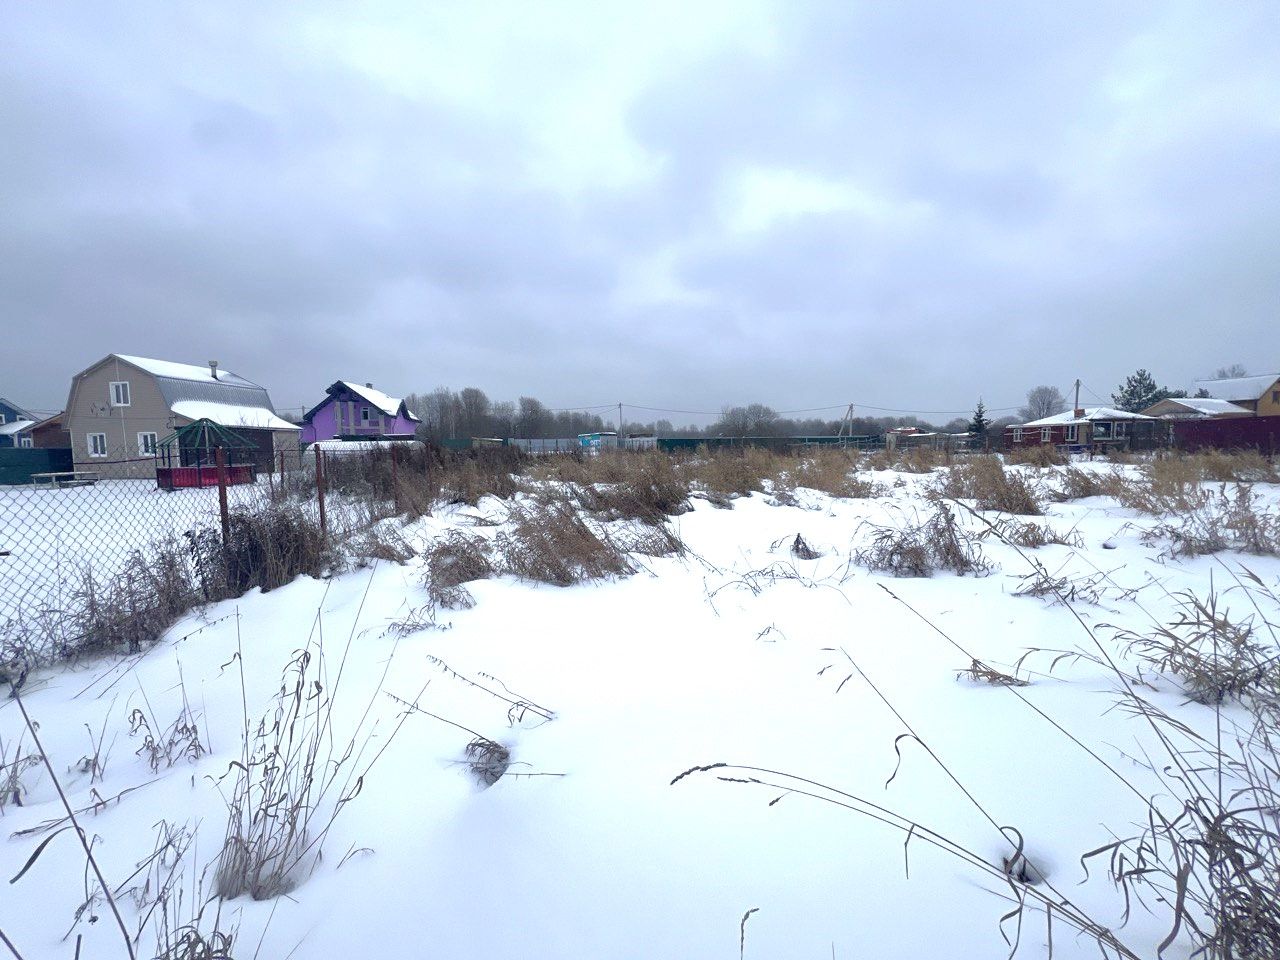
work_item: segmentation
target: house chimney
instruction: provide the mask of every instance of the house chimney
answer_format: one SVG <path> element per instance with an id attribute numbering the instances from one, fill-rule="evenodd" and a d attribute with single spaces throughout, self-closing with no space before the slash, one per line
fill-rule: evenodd
<path id="1" fill-rule="evenodd" d="M 1084 418 L 1086 412 L 1084 408 L 1078 408 L 1078 407 L 1073 410 L 1073 414 L 1074 418 L 1079 419 Z"/>
<path id="2" fill-rule="evenodd" d="M 373 388 L 373 384 L 370 382 L 366 382 L 365 385 L 366 388 L 371 389 Z"/>
<path id="3" fill-rule="evenodd" d="M 214 360 L 209 360 L 208 364 L 210 368 L 212 378 L 216 380 L 217 376 L 218 361 Z"/>

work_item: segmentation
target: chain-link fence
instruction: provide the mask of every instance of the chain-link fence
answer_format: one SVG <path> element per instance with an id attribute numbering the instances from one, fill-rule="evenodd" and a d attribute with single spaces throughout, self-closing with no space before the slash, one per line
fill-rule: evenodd
<path id="1" fill-rule="evenodd" d="M 55 604 L 59 586 L 87 567 L 99 576 L 108 576 L 122 567 L 132 552 L 155 541 L 219 522 L 220 502 L 216 466 L 205 486 L 169 491 L 157 489 L 154 459 L 108 455 L 79 470 L 35 475 L 30 484 L 0 487 L 0 623 L 21 607 Z M 271 473 L 265 481 L 230 485 L 224 488 L 229 506 L 250 510 L 267 498 L 276 477 Z"/>
<path id="2" fill-rule="evenodd" d="M 33 662 L 95 644 L 84 633 L 101 625 L 98 619 L 85 620 L 85 610 L 102 606 L 104 597 L 123 598 L 125 620 L 137 609 L 146 608 L 178 578 L 197 579 L 209 576 L 209 556 L 233 553 L 240 568 L 267 553 L 281 554 L 297 546 L 284 542 L 256 543 L 253 538 L 281 541 L 299 536 L 300 525 L 325 548 L 383 519 L 401 513 L 425 513 L 430 504 L 432 464 L 425 447 L 382 449 L 284 451 L 261 463 L 212 462 L 185 466 L 183 476 L 163 475 L 155 459 L 124 456 L 110 450 L 72 469 L 33 475 L 27 484 L 0 486 L 0 672 L 17 656 Z M 195 603 L 224 596 L 230 588 L 249 585 L 241 575 L 216 589 L 196 583 L 186 595 Z M 277 522 L 287 512 L 289 524 Z"/>

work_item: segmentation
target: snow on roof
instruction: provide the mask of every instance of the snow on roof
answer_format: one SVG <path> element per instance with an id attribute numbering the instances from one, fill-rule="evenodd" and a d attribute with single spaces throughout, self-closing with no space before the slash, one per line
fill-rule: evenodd
<path id="1" fill-rule="evenodd" d="M 175 414 L 193 420 L 208 419 L 218 424 L 231 428 L 240 428 L 300 431 L 298 426 L 282 419 L 265 407 L 241 406 L 206 401 L 182 400 L 173 404 L 171 408 Z"/>
<path id="2" fill-rule="evenodd" d="M 1146 409 L 1153 409 L 1161 403 L 1175 404 L 1192 411 L 1209 416 L 1224 413 L 1249 413 L 1244 408 L 1226 400 L 1215 398 L 1168 398 Z"/>
<path id="3" fill-rule="evenodd" d="M 1257 400 L 1280 379 L 1280 374 L 1272 373 L 1261 375 L 1233 378 L 1197 380 L 1196 385 L 1209 393 L 1212 398 L 1230 401 L 1252 401 Z"/>
<path id="4" fill-rule="evenodd" d="M 402 398 L 395 398 L 371 387 L 348 381 L 339 381 L 342 385 L 372 404 L 388 416 L 396 416 L 403 402 Z M 406 413 L 409 419 L 416 421 L 419 419 L 406 408 Z"/>
<path id="5" fill-rule="evenodd" d="M 1070 410 L 1020 425 L 1027 427 L 1037 427 L 1063 425 L 1103 420 L 1132 420 L 1155 419 L 1144 415 L 1107 407 L 1096 408 L 1085 408 L 1083 416 L 1077 417 L 1074 411 Z"/>
<path id="6" fill-rule="evenodd" d="M 118 359 L 134 365 L 155 376 L 181 380 L 206 381 L 213 382 L 214 378 L 210 368 L 207 364 L 203 366 L 148 358 L 131 355 L 112 354 Z M 227 370 L 219 369 L 216 380 L 221 383 L 255 387 L 259 385 Z"/>
<path id="7" fill-rule="evenodd" d="M 310 446 L 326 451 L 336 451 L 371 450 L 409 444 L 419 444 L 417 440 L 410 438 L 393 439 L 388 438 L 372 440 L 339 440 L 335 439 L 318 441 Z"/>
<path id="8" fill-rule="evenodd" d="M 0 436 L 14 435 L 24 431 L 35 425 L 36 421 L 27 419 L 21 419 L 0 425 Z"/>

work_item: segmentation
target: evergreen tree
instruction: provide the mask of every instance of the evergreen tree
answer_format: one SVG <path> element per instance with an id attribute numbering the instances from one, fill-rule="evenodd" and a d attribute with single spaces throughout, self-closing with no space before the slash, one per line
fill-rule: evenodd
<path id="1" fill-rule="evenodd" d="M 1111 398 L 1118 409 L 1130 412 L 1138 412 L 1163 399 L 1187 396 L 1183 390 L 1172 390 L 1167 387 L 1158 386 L 1149 372 L 1144 369 L 1139 369 L 1133 374 L 1127 377 L 1125 382 Z"/>
<path id="2" fill-rule="evenodd" d="M 983 400 L 980 398 L 975 409 L 973 416 L 968 425 L 969 432 L 977 434 L 980 436 L 984 435 L 990 426 L 991 422 L 987 416 Z"/>

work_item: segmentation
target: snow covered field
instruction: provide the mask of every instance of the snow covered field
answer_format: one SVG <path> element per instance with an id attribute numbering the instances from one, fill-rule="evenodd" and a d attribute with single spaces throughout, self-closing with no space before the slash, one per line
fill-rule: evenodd
<path id="1" fill-rule="evenodd" d="M 223 902 L 220 928 L 237 928 L 233 957 L 657 958 L 1002 957 L 1010 950 L 999 929 L 1010 886 L 861 813 L 778 787 L 728 781 L 752 775 L 722 768 L 673 779 L 693 767 L 727 762 L 808 778 L 883 806 L 999 864 L 1013 851 L 995 824 L 1015 827 L 1036 870 L 1141 957 L 1155 957 L 1169 917 L 1137 911 L 1119 928 L 1124 902 L 1095 860 L 1086 879 L 1079 857 L 1146 820 L 1146 806 L 1123 781 L 1020 700 L 1023 696 L 1148 796 L 1163 792 L 1158 777 L 1137 758 L 1159 752 L 1148 725 L 1115 707 L 1117 678 L 1090 660 L 1029 659 L 1017 690 L 958 676 L 974 657 L 1008 674 L 1027 648 L 1094 649 L 1072 610 L 1044 598 L 1016 596 L 1032 555 L 1056 576 L 1091 578 L 1102 595 L 1073 606 L 1107 652 L 1133 667 L 1111 627 L 1148 631 L 1175 615 L 1178 591 L 1217 592 L 1235 615 L 1249 611 L 1229 572 L 1244 562 L 1273 588 L 1280 579 L 1278 558 L 1230 554 L 1175 560 L 1141 535 L 1158 522 L 1101 496 L 1049 506 L 1041 522 L 1080 541 L 1020 552 L 991 537 L 980 541 L 991 575 L 892 578 L 852 562 L 881 524 L 904 525 L 934 509 L 918 495 L 929 476 L 878 472 L 888 497 L 842 501 L 802 488 L 788 507 L 758 493 L 719 510 L 703 499 L 668 523 L 690 548 L 686 557 L 641 558 L 635 576 L 556 589 L 506 577 L 469 584 L 474 608 L 438 611 L 436 628 L 406 633 L 389 628 L 428 602 L 419 558 L 402 567 L 385 563 L 216 605 L 178 624 L 147 654 L 45 672 L 28 680 L 22 698 L 87 834 L 131 931 L 147 916 L 145 882 L 160 823 L 189 828 L 196 840 L 164 866 L 186 891 L 182 911 L 208 894 L 228 814 L 245 728 L 275 714 L 282 676 L 298 650 L 310 647 L 332 703 L 332 742 L 368 744 L 357 770 L 385 749 L 326 835 L 321 862 L 283 898 Z M 110 908 L 98 901 L 75 922 L 86 888 L 84 854 L 70 830 L 56 836 L 0 901 L 0 927 L 26 959 L 81 957 L 125 956 Z M 15 877 L 50 834 L 35 828 L 64 816 L 54 785 L 40 766 L 20 769 L 20 802 L 3 805 L 0 874 Z M 496 537 L 509 506 L 489 500 L 419 521 L 404 531 L 420 547 L 453 530 Z M 1151 675 L 1144 696 L 1195 731 L 1213 733 L 1216 710 L 1184 699 L 1173 679 Z M 471 776 L 463 750 L 477 733 L 509 748 L 511 767 L 486 790 Z M 134 710 L 159 735 L 187 703 L 196 726 L 153 764 Z M 7 764 L 32 750 L 16 701 L 0 700 L 0 750 Z M 1054 957 L 1098 957 L 1098 946 L 1057 919 L 1052 927 Z M 1045 915 L 1026 911 L 1018 957 L 1049 955 Z M 798 533 L 821 556 L 803 560 L 788 549 Z M 1253 489 L 1274 512 L 1280 489 L 1262 483 Z M 494 692 L 553 712 L 516 711 Z M 155 954 L 149 927 L 137 955 Z M 1187 957 L 1184 937 L 1163 956 Z M 1241 707 L 1226 705 L 1225 720 L 1243 720 Z"/>

